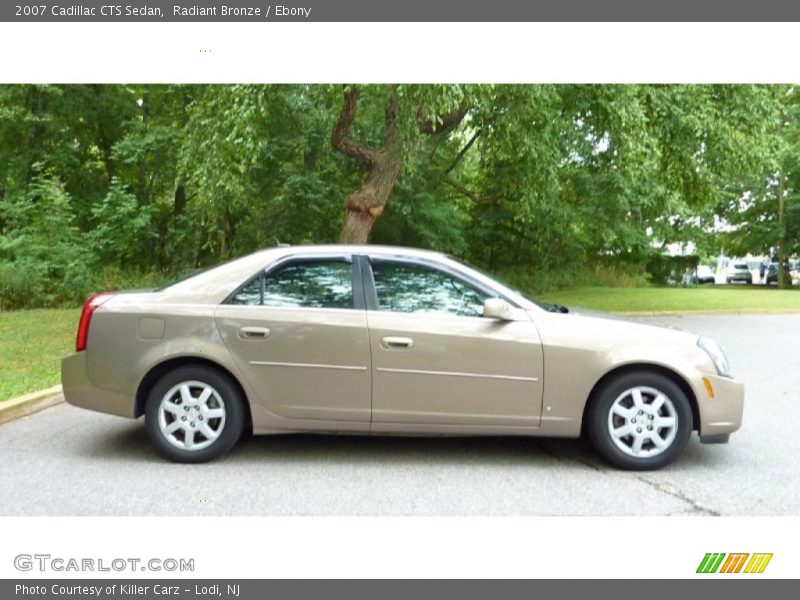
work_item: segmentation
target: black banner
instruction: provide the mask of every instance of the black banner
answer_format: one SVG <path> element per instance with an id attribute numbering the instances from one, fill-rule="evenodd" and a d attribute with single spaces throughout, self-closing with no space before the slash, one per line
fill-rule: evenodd
<path id="1" fill-rule="evenodd" d="M 638 0 L 415 0 L 390 1 L 368 0 L 293 0 L 275 4 L 251 0 L 167 2 L 163 0 L 145 0 L 116 4 L 108 0 L 26 1 L 21 1 L 0 4 L 0 21 L 160 22 L 286 22 L 290 21 L 323 22 L 582 22 L 590 21 L 605 22 L 673 21 L 692 22 L 798 21 L 800 16 L 800 3 L 783 0 L 726 0 L 673 0 L 669 2 Z"/>
<path id="2" fill-rule="evenodd" d="M 350 600 L 399 600 L 437 598 L 458 598 L 462 600 L 496 600 L 543 597 L 593 598 L 598 597 L 646 597 L 650 600 L 673 600 L 677 597 L 717 597 L 723 594 L 727 600 L 760 596 L 788 598 L 797 596 L 800 587 L 796 580 L 773 580 L 741 576 L 722 579 L 644 581 L 640 580 L 327 580 L 110 580 L 3 580 L 0 584 L 0 597 L 6 600 L 90 600 L 148 600 L 152 599 L 207 600 L 313 600 L 346 598 Z"/>

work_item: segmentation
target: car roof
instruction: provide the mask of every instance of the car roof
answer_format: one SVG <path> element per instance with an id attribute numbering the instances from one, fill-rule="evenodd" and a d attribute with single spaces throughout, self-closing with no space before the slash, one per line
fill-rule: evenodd
<path id="1" fill-rule="evenodd" d="M 161 290 L 164 296 L 175 302 L 220 302 L 235 290 L 239 285 L 261 269 L 279 260 L 294 256 L 319 256 L 324 255 L 377 254 L 415 258 L 427 258 L 452 264 L 452 259 L 448 259 L 444 254 L 428 250 L 395 246 L 327 244 L 318 245 L 279 246 L 260 250 L 208 269 L 180 281 Z"/>
<path id="2" fill-rule="evenodd" d="M 358 254 L 379 255 L 417 259 L 428 259 L 464 274 L 498 292 L 520 307 L 536 310 L 543 310 L 537 304 L 491 277 L 439 252 L 415 248 L 394 246 L 329 244 L 317 245 L 279 246 L 258 251 L 211 268 L 161 289 L 151 301 L 159 303 L 180 304 L 216 304 L 222 302 L 259 271 L 285 258 L 296 256 L 329 256 Z"/>

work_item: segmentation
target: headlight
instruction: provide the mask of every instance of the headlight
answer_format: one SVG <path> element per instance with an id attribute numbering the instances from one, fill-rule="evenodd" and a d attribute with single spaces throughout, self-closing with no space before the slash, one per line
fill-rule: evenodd
<path id="1" fill-rule="evenodd" d="M 719 375 L 722 376 L 731 378 L 733 377 L 727 357 L 722 349 L 717 342 L 709 338 L 701 336 L 698 340 L 698 346 L 704 350 L 709 356 L 714 364 Z"/>

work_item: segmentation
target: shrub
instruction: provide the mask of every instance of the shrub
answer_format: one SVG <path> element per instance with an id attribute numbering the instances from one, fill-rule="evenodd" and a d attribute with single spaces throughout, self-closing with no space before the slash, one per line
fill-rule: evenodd
<path id="1" fill-rule="evenodd" d="M 94 258 L 75 225 L 71 207 L 71 199 L 55 178 L 37 174 L 23 197 L 12 198 L 1 207 L 0 215 L 7 224 L 7 233 L 0 237 L 0 298 L 3 308 L 46 307 L 77 303 L 91 286 Z"/>

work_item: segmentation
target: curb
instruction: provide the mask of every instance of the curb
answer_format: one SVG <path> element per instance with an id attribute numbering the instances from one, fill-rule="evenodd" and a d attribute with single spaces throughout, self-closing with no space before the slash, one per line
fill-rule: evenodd
<path id="1" fill-rule="evenodd" d="M 53 387 L 31 393 L 12 399 L 0 402 L 0 425 L 10 421 L 30 415 L 50 407 L 64 402 L 61 384 Z"/>

